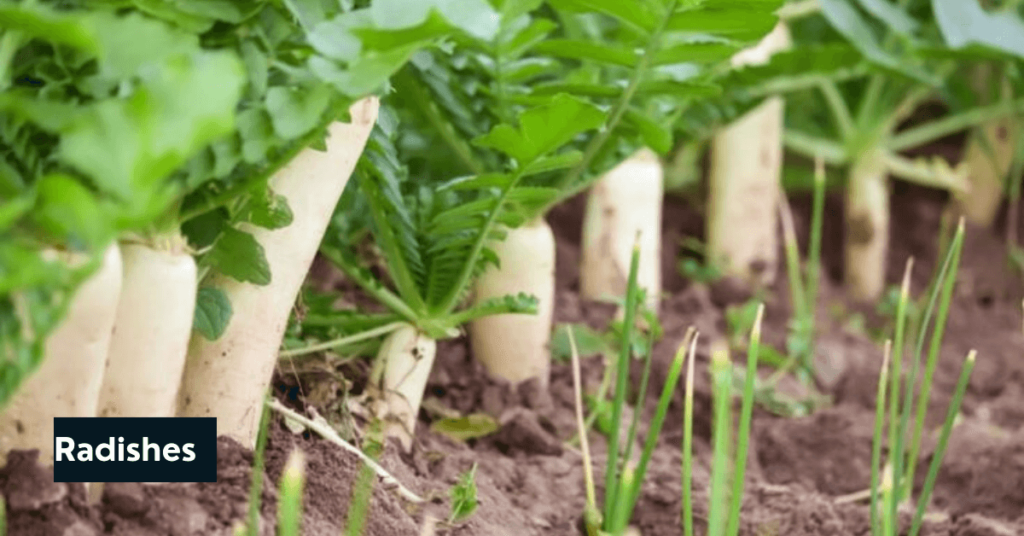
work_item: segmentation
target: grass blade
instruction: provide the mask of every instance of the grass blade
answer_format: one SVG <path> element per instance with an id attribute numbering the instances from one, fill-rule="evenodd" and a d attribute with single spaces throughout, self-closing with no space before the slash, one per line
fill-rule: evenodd
<path id="1" fill-rule="evenodd" d="M 616 385 L 613 402 L 612 424 L 616 427 L 609 436 L 609 441 L 606 468 L 605 514 L 606 523 L 616 526 L 614 506 L 617 502 L 619 491 L 619 433 L 628 382 L 628 369 L 631 351 L 638 291 L 637 278 L 639 259 L 639 232 L 632 253 L 626 297 L 620 351 L 616 372 Z"/>
<path id="2" fill-rule="evenodd" d="M 892 498 L 888 503 L 888 513 L 889 519 L 896 520 L 897 506 L 900 501 L 902 460 L 903 456 L 902 433 L 900 407 L 900 396 L 903 347 L 904 343 L 913 259 L 912 257 L 907 262 L 901 287 L 900 300 L 898 305 L 894 340 L 891 352 L 892 358 L 892 365 L 890 377 L 890 391 L 889 395 L 890 403 L 890 436 L 889 440 L 890 452 L 890 463 L 893 467 L 893 484 L 891 494 Z"/>
<path id="3" fill-rule="evenodd" d="M 908 536 L 917 536 L 922 524 L 924 513 L 929 501 L 945 452 L 953 425 L 960 408 L 976 359 L 976 351 L 971 349 L 962 367 L 961 374 L 947 413 L 940 437 L 929 468 L 916 512 Z"/>
<path id="4" fill-rule="evenodd" d="M 278 536 L 299 536 L 302 517 L 302 500 L 305 478 L 305 458 L 301 450 L 297 449 L 292 451 L 286 463 L 281 479 L 278 506 Z"/>
<path id="5" fill-rule="evenodd" d="M 626 448 L 622 458 L 624 464 L 629 464 L 632 460 L 633 452 L 636 440 L 636 436 L 638 428 L 644 409 L 652 361 L 654 335 L 653 330 L 649 335 L 648 351 L 644 359 L 644 365 L 632 419 L 627 437 Z"/>
<path id="6" fill-rule="evenodd" d="M 727 345 L 717 340 L 712 349 L 712 372 L 714 409 L 713 438 L 713 455 L 711 481 L 711 490 L 709 499 L 708 536 L 723 536 L 727 511 L 726 499 L 729 468 L 729 452 L 731 420 L 730 409 L 731 399 L 732 368 Z"/>
<path id="7" fill-rule="evenodd" d="M 694 384 L 695 354 L 698 335 L 691 327 L 687 334 L 687 340 L 690 340 L 689 351 L 685 384 L 683 437 L 682 450 L 682 519 L 684 531 L 684 536 L 694 536 L 693 525 L 692 486 L 692 464 L 693 450 L 692 446 L 693 426 L 693 406 Z"/>
<path id="8" fill-rule="evenodd" d="M 584 514 L 584 520 L 588 532 L 599 529 L 601 524 L 600 513 L 596 499 L 596 490 L 593 472 L 592 462 L 583 411 L 582 385 L 579 354 L 571 324 L 567 331 L 571 352 L 572 368 L 575 399 L 575 407 L 577 424 L 579 431 L 580 445 L 584 467 L 584 474 L 587 502 Z"/>
<path id="9" fill-rule="evenodd" d="M 260 428 L 254 453 L 254 458 L 249 495 L 249 502 L 248 521 L 246 529 L 249 536 L 258 536 L 260 521 L 261 500 L 263 485 L 263 479 L 265 463 L 265 450 L 269 434 L 270 418 L 270 410 L 264 403 Z"/>
<path id="10" fill-rule="evenodd" d="M 948 273 L 940 275 L 941 279 L 936 282 L 937 289 L 941 284 L 941 299 L 932 333 L 927 360 L 916 405 L 915 422 L 909 453 L 906 481 L 912 486 L 921 443 L 934 372 L 937 366 L 954 289 L 956 283 L 964 237 L 964 224 L 961 220 L 944 263 L 943 271 Z M 922 326 L 921 336 L 923 340 L 926 325 Z"/>
<path id="11" fill-rule="evenodd" d="M 634 472 L 635 482 L 632 487 L 629 497 L 629 513 L 631 514 L 639 498 L 647 467 L 656 445 L 667 414 L 668 408 L 676 390 L 683 366 L 686 360 L 685 350 L 687 341 L 680 346 L 672 363 L 663 388 L 654 417 L 651 423 L 644 446 L 636 471 Z M 623 528 L 626 521 L 623 519 Z"/>
<path id="12" fill-rule="evenodd" d="M 881 452 L 884 433 L 886 402 L 886 390 L 892 341 L 886 340 L 882 365 L 879 378 L 876 399 L 876 409 L 872 449 L 870 495 L 870 521 L 871 533 L 875 535 L 880 534 L 880 527 L 878 517 L 878 502 L 879 496 L 878 492 Z"/>
<path id="13" fill-rule="evenodd" d="M 757 361 L 761 336 L 761 328 L 764 311 L 764 304 L 759 304 L 751 334 L 748 348 L 747 365 L 744 389 L 742 396 L 742 406 L 736 448 L 731 502 L 726 535 L 735 536 L 739 534 L 739 522 L 744 491 L 749 435 L 752 417 L 754 392 L 757 375 Z"/>

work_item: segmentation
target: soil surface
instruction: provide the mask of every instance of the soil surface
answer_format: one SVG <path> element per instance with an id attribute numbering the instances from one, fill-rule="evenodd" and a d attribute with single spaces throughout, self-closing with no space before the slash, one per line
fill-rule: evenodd
<path id="1" fill-rule="evenodd" d="M 488 378 L 463 339 L 442 342 L 411 454 L 389 443 L 380 463 L 407 487 L 426 498 L 424 504 L 410 504 L 378 481 L 374 487 L 364 534 L 373 536 L 429 534 L 430 519 L 440 519 L 435 534 L 492 536 L 579 535 L 584 499 L 582 456 L 568 443 L 575 433 L 571 367 L 556 361 L 548 391 L 530 383 L 514 388 Z M 874 401 L 886 315 L 845 301 L 841 291 L 842 198 L 830 194 L 826 210 L 824 259 L 825 273 L 818 309 L 817 384 L 832 402 L 805 417 L 781 417 L 759 408 L 755 413 L 742 534 L 799 536 L 868 535 L 867 505 L 848 497 L 868 488 Z M 977 364 L 937 484 L 925 534 L 968 536 L 1024 535 L 1024 345 L 1021 278 L 1007 267 L 1001 235 L 970 229 L 927 422 L 931 430 L 942 420 L 967 350 L 978 349 Z M 229 439 L 219 441 L 218 484 L 107 485 L 101 503 L 90 506 L 82 485 L 53 484 L 52 474 L 36 465 L 33 453 L 14 453 L 0 475 L 0 490 L 7 502 L 10 536 L 172 535 L 227 534 L 246 516 L 253 455 Z M 726 280 L 708 286 L 683 279 L 676 268 L 683 236 L 703 237 L 702 215 L 688 204 L 669 197 L 665 206 L 663 254 L 666 293 L 660 311 L 665 334 L 655 350 L 651 392 L 659 392 L 669 363 L 688 326 L 700 328 L 695 424 L 695 502 L 698 532 L 703 531 L 710 452 L 710 406 L 707 340 L 727 335 L 725 308 L 742 303 L 750 296 Z M 295 433 L 275 416 L 268 441 L 260 534 L 273 534 L 277 482 L 290 451 L 302 448 L 308 463 L 304 535 L 337 535 L 350 518 L 349 508 L 362 467 L 355 457 L 308 432 Z M 922 294 L 935 267 L 938 232 L 947 199 L 934 192 L 897 183 L 893 187 L 893 230 L 888 277 L 896 283 L 908 257 L 914 256 L 913 289 Z M 353 412 L 367 369 L 364 363 L 323 363 L 319 370 L 278 371 L 277 395 L 294 409 L 316 408 L 321 415 L 337 416 L 343 435 L 364 424 Z M 680 456 L 682 397 L 678 391 L 633 520 L 645 536 L 680 535 Z M 579 242 L 583 200 L 579 197 L 549 215 L 559 241 L 557 322 L 582 322 L 603 330 L 615 314 L 608 305 L 583 301 L 578 294 Z M 462 414 L 487 413 L 502 424 L 497 433 L 462 443 L 432 431 L 430 426 L 441 410 Z M 476 463 L 479 509 L 465 521 L 448 525 L 449 488 Z M 777 284 L 766 293 L 765 341 L 782 348 L 789 314 L 784 273 L 781 269 Z M 590 355 L 583 362 L 585 388 L 593 391 L 602 379 L 602 358 Z M 806 241 L 809 201 L 805 195 L 792 198 L 800 239 Z M 603 482 L 604 444 L 600 433 L 590 434 L 599 485 Z M 927 438 L 918 472 L 920 485 L 935 444 Z M 653 400 L 638 410 L 650 414 Z"/>

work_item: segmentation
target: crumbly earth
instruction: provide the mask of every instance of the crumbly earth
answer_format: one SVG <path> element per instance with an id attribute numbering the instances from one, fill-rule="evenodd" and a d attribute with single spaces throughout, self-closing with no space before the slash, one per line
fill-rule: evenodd
<path id="1" fill-rule="evenodd" d="M 394 443 L 387 446 L 380 462 L 403 483 L 427 499 L 426 504 L 410 505 L 380 483 L 375 486 L 364 533 L 371 536 L 419 534 L 428 519 L 440 519 L 436 534 L 493 536 L 580 535 L 584 498 L 582 456 L 566 442 L 575 434 L 570 366 L 556 362 L 548 391 L 530 383 L 515 389 L 493 380 L 474 362 L 466 340 L 442 342 L 427 394 L 429 408 L 444 407 L 462 414 L 488 413 L 503 424 L 497 434 L 461 443 L 430 430 L 436 412 L 422 411 L 413 452 L 402 454 Z M 818 311 L 818 384 L 833 402 L 807 417 L 783 418 L 760 409 L 755 413 L 742 535 L 830 536 L 868 534 L 867 507 L 847 497 L 868 488 L 874 396 L 881 358 L 880 344 L 869 334 L 885 328 L 885 318 L 871 309 L 845 303 L 841 290 L 842 198 L 830 195 L 826 210 L 824 259 L 826 268 Z M 943 419 L 964 355 L 977 348 L 978 360 L 937 484 L 925 535 L 996 536 L 1024 534 L 1024 338 L 1021 327 L 1022 280 L 1006 267 L 1001 236 L 970 229 L 958 289 L 938 370 L 927 424 L 933 428 Z M 233 525 L 246 516 L 253 453 L 224 438 L 219 443 L 218 484 L 108 485 L 102 502 L 91 506 L 81 485 L 53 484 L 51 474 L 35 465 L 33 453 L 14 453 L 0 473 L 0 489 L 8 506 L 10 536 L 171 535 L 230 534 Z M 655 350 L 651 392 L 660 391 L 670 361 L 687 328 L 694 324 L 703 333 L 697 367 L 706 371 L 709 340 L 726 332 L 724 309 L 749 297 L 728 280 L 709 287 L 683 280 L 676 269 L 682 236 L 703 236 L 701 215 L 680 200 L 668 199 L 665 210 L 663 259 L 667 293 L 660 314 L 666 334 Z M 289 452 L 301 448 L 308 458 L 304 535 L 336 535 L 347 522 L 361 467 L 354 457 L 308 432 L 294 434 L 278 417 L 271 426 L 264 480 L 261 534 L 273 534 L 277 482 Z M 934 269 L 944 196 L 898 183 L 893 190 L 893 232 L 888 277 L 897 282 L 907 257 L 915 257 L 914 290 L 921 293 Z M 654 455 L 634 521 L 645 536 L 680 535 L 681 393 L 676 393 L 660 444 Z M 575 199 L 549 216 L 559 240 L 557 320 L 604 328 L 615 313 L 606 305 L 583 301 L 576 291 L 582 199 Z M 339 406 L 356 407 L 341 396 L 365 383 L 366 365 L 323 363 L 319 369 L 281 370 L 276 382 L 278 396 L 294 408 L 316 406 L 322 414 L 335 415 Z M 695 485 L 697 529 L 702 532 L 710 456 L 710 398 L 706 372 L 696 378 Z M 479 510 L 465 522 L 448 525 L 449 488 L 476 463 Z M 784 277 L 767 295 L 765 341 L 781 347 L 789 314 Z M 593 390 L 603 376 L 600 357 L 584 359 L 584 384 Z M 806 240 L 809 203 L 805 195 L 793 200 L 801 240 Z M 605 446 L 599 434 L 591 435 L 600 494 Z M 922 454 L 919 486 L 935 445 L 929 438 Z M 639 409 L 650 414 L 651 403 Z"/>

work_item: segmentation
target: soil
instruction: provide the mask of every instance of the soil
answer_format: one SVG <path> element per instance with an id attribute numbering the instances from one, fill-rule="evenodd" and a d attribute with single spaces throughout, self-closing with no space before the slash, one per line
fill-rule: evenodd
<path id="1" fill-rule="evenodd" d="M 387 445 L 380 463 L 407 487 L 426 498 L 425 504 L 409 504 L 382 484 L 375 485 L 364 533 L 371 536 L 419 534 L 429 519 L 447 519 L 450 506 L 448 491 L 475 463 L 479 508 L 467 521 L 436 525 L 436 534 L 493 536 L 580 535 L 584 498 L 582 456 L 566 442 L 575 434 L 571 370 L 567 363 L 555 362 L 548 391 L 531 382 L 515 388 L 489 378 L 475 361 L 465 339 L 442 342 L 424 406 L 466 414 L 486 412 L 502 424 L 498 433 L 461 443 L 430 430 L 435 413 L 422 411 L 413 450 L 404 454 L 396 444 Z M 866 505 L 842 497 L 865 490 L 869 481 L 874 398 L 882 351 L 875 332 L 885 329 L 887 320 L 873 308 L 847 303 L 841 292 L 842 198 L 830 194 L 826 208 L 824 260 L 826 270 L 818 309 L 817 384 L 833 403 L 804 417 L 780 417 L 759 409 L 755 413 L 742 534 L 804 536 L 869 535 Z M 933 427 L 942 421 L 965 354 L 974 347 L 979 357 L 937 484 L 924 534 L 939 536 L 1024 535 L 1024 335 L 1021 328 L 1022 279 L 1006 267 L 1001 236 L 969 228 L 958 288 L 935 381 L 928 422 Z M 0 473 L 0 490 L 7 502 L 10 536 L 170 535 L 231 534 L 232 526 L 246 516 L 253 454 L 225 437 L 219 441 L 217 484 L 107 485 L 102 502 L 90 506 L 82 485 L 53 484 L 51 473 L 35 465 L 34 453 L 14 453 Z M 669 197 L 665 206 L 663 254 L 666 294 L 660 311 L 665 335 L 655 348 L 651 392 L 659 391 L 669 363 L 687 328 L 693 324 L 703 333 L 697 367 L 707 370 L 709 340 L 726 335 L 725 307 L 744 302 L 750 294 L 727 280 L 709 286 L 685 280 L 676 269 L 682 236 L 703 236 L 702 216 L 685 202 Z M 275 417 L 268 441 L 261 514 L 262 534 L 274 533 L 276 485 L 288 454 L 297 447 L 305 453 L 308 467 L 303 534 L 338 535 L 349 518 L 349 508 L 362 467 L 354 457 L 308 432 L 295 433 Z M 897 282 L 907 258 L 914 257 L 914 291 L 922 293 L 936 265 L 936 235 L 947 198 L 931 191 L 896 183 L 893 188 L 893 230 L 888 278 Z M 682 396 L 677 393 L 633 520 L 644 536 L 680 535 L 680 455 Z M 276 381 L 278 397 L 297 409 L 315 406 L 322 415 L 345 416 L 341 432 L 349 434 L 362 421 L 351 415 L 367 366 L 323 363 L 318 372 L 281 371 Z M 584 322 L 597 329 L 605 328 L 615 313 L 608 305 L 583 301 L 578 294 L 578 248 L 583 201 L 580 197 L 556 209 L 549 217 L 558 238 L 557 322 Z M 695 503 L 698 532 L 703 531 L 710 452 L 710 397 L 706 372 L 697 376 L 695 423 Z M 790 310 L 784 273 L 767 293 L 765 342 L 782 346 Z M 589 355 L 583 362 L 584 384 L 591 390 L 602 380 L 602 358 Z M 792 201 L 801 240 L 806 240 L 809 198 L 795 195 Z M 600 495 L 604 447 L 601 434 L 591 434 Z M 919 485 L 935 444 L 927 439 L 922 455 Z"/>

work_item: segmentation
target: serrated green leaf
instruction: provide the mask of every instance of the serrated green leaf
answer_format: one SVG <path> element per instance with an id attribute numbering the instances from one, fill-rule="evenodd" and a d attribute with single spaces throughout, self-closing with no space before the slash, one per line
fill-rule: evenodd
<path id="1" fill-rule="evenodd" d="M 285 139 L 293 139 L 305 134 L 318 125 L 330 102 L 330 94 L 328 88 L 322 85 L 317 85 L 312 87 L 298 88 L 287 88 L 278 86 L 268 89 L 266 95 L 266 108 L 270 116 L 271 122 L 277 135 Z"/>
<path id="2" fill-rule="evenodd" d="M 735 2 L 706 2 L 698 7 L 679 11 L 671 16 L 666 24 L 666 31 L 693 32 L 731 38 L 741 41 L 757 41 L 773 29 L 778 20 L 770 6 L 778 2 L 762 2 L 755 5 L 742 5 Z"/>
<path id="3" fill-rule="evenodd" d="M 564 94 L 560 94 L 551 99 L 549 103 L 529 109 L 521 114 L 519 129 L 507 124 L 498 125 L 487 134 L 474 140 L 476 145 L 496 149 L 516 159 L 521 166 L 527 166 L 539 157 L 554 151 L 570 141 L 580 133 L 600 127 L 604 121 L 605 113 L 595 106 L 584 100 Z"/>
<path id="4" fill-rule="evenodd" d="M 546 54 L 558 57 L 570 59 L 586 60 L 628 67 L 634 66 L 638 60 L 637 54 L 632 48 L 618 44 L 598 43 L 592 41 L 580 39 L 548 39 L 535 45 L 533 51 L 539 54 Z"/>
<path id="5" fill-rule="evenodd" d="M 454 523 L 466 519 L 476 511 L 478 505 L 477 492 L 475 477 L 477 466 L 475 462 L 471 469 L 460 477 L 459 482 L 451 489 L 450 494 L 452 505 L 452 509 L 449 519 L 449 523 Z"/>
<path id="6" fill-rule="evenodd" d="M 569 11 L 602 13 L 619 21 L 624 22 L 645 33 L 653 33 L 661 16 L 654 7 L 656 5 L 651 2 L 636 0 L 625 2 L 618 0 L 551 0 L 550 2 L 555 8 Z"/>
<path id="7" fill-rule="evenodd" d="M 214 287 L 202 287 L 197 291 L 195 310 L 193 321 L 193 329 L 197 331 L 205 338 L 210 341 L 217 340 L 225 331 L 233 314 L 232 305 L 222 290 Z"/>
<path id="8" fill-rule="evenodd" d="M 739 47 L 731 43 L 696 42 L 679 44 L 660 50 L 655 55 L 651 65 L 657 66 L 686 63 L 710 63 L 720 61 L 728 58 L 738 51 Z"/>
<path id="9" fill-rule="evenodd" d="M 551 343 L 552 357 L 560 361 L 568 360 L 571 356 L 571 347 L 567 329 L 571 327 L 579 355 L 582 358 L 598 355 L 610 354 L 613 350 L 604 336 L 583 323 L 574 323 L 572 324 L 558 324 L 555 328 Z"/>
<path id="10" fill-rule="evenodd" d="M 266 258 L 263 246 L 250 234 L 228 226 L 223 232 L 211 250 L 203 259 L 207 264 L 225 275 L 241 282 L 248 282 L 261 286 L 269 284 L 271 280 L 270 266 Z"/>
<path id="11" fill-rule="evenodd" d="M 285 197 L 275 193 L 268 187 L 253 195 L 248 204 L 249 214 L 249 221 L 255 225 L 268 229 L 279 229 L 289 226 L 293 220 L 293 213 Z"/>
<path id="12" fill-rule="evenodd" d="M 672 125 L 661 124 L 653 120 L 648 116 L 634 109 L 628 109 L 624 115 L 624 120 L 639 132 L 645 144 L 656 152 L 663 155 L 668 153 L 673 148 L 673 138 Z"/>

